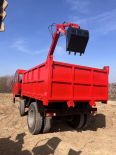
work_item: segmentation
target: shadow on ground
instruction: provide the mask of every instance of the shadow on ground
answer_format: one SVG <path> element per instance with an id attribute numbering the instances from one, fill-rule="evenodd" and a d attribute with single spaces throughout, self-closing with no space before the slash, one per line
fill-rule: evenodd
<path id="1" fill-rule="evenodd" d="M 15 141 L 11 140 L 11 137 L 5 138 L 1 138 L 0 141 L 0 155 L 54 155 L 56 149 L 60 143 L 61 141 L 62 140 L 57 137 L 54 137 L 50 139 L 43 145 L 38 146 L 33 148 L 31 153 L 29 150 L 22 150 L 24 142 L 24 136 L 27 134 L 23 133 L 17 135 Z M 67 155 L 80 155 L 81 153 L 81 151 L 77 151 L 72 149 L 70 149 Z"/>
<path id="2" fill-rule="evenodd" d="M 90 123 L 86 130 L 97 131 L 97 129 L 101 128 L 105 128 L 106 126 L 106 119 L 105 115 L 101 114 L 97 114 L 94 116 L 92 116 Z M 63 132 L 68 131 L 72 131 L 72 132 L 76 130 L 68 124 L 67 125 L 66 120 L 61 118 L 62 119 L 53 119 L 52 126 L 52 128 L 50 132 L 52 133 L 55 132 L 60 132 L 58 131 Z M 81 131 L 83 130 L 79 130 L 77 131 Z"/>
<path id="3" fill-rule="evenodd" d="M 97 131 L 98 128 L 105 128 L 106 126 L 106 116 L 103 114 L 96 114 L 96 115 L 92 117 L 90 124 L 91 125 L 87 128 L 88 130 Z"/>
<path id="4" fill-rule="evenodd" d="M 53 117 L 52 123 L 52 127 L 50 131 L 51 133 L 55 132 L 59 132 L 72 131 L 73 133 L 74 129 L 75 128 L 73 128 L 67 124 L 66 119 L 64 119 L 61 117 L 57 118 L 58 119 L 54 118 Z"/>
<path id="5" fill-rule="evenodd" d="M 22 146 L 24 142 L 24 139 L 25 133 L 22 133 L 17 135 L 15 140 L 17 141 L 14 141 L 10 139 L 12 137 L 5 138 L 1 138 L 0 141 L 0 155 L 31 155 L 31 154 L 28 150 L 24 150 L 23 152 L 22 147 Z"/>
<path id="6" fill-rule="evenodd" d="M 36 147 L 31 151 L 35 154 L 33 155 L 47 155 L 54 154 L 57 147 L 60 143 L 61 141 L 62 140 L 57 137 L 52 137 L 54 138 L 49 139 L 46 144 Z M 76 151 L 72 149 L 70 149 L 67 155 L 80 155 L 81 151 Z"/>

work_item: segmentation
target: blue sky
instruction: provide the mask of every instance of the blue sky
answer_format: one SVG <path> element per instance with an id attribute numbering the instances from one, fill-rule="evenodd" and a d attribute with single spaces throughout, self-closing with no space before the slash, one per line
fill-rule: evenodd
<path id="1" fill-rule="evenodd" d="M 88 29 L 90 33 L 90 39 L 86 50 L 84 55 L 80 57 L 79 55 L 68 55 L 65 50 L 65 37 L 60 38 L 55 54 L 55 60 L 87 66 L 101 68 L 104 66 L 110 66 L 110 82 L 116 82 L 116 0 L 54 0 L 23 0 L 23 2 L 20 0 L 15 1 L 10 1 L 7 10 L 7 16 L 5 20 L 6 31 L 4 33 L 0 33 L 0 76 L 13 74 L 17 68 L 28 69 L 37 65 L 45 61 L 51 41 L 51 36 L 48 30 L 48 26 L 53 23 L 61 23 L 65 21 L 68 22 L 74 22 L 79 24 L 81 28 Z"/>

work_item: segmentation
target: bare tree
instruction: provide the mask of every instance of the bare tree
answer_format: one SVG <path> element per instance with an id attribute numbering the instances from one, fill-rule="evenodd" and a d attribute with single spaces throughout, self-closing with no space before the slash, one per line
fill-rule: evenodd
<path id="1" fill-rule="evenodd" d="M 12 88 L 12 86 L 13 76 L 2 76 L 4 77 L 0 77 L 0 92 L 3 93 L 7 92 L 11 92 Z"/>
<path id="2" fill-rule="evenodd" d="M 111 83 L 113 84 L 109 84 L 109 99 L 114 100 L 116 100 L 116 83 Z"/>

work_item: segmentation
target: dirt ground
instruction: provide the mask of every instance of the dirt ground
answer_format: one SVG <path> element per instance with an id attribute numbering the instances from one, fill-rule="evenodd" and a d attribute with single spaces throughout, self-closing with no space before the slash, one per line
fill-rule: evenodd
<path id="1" fill-rule="evenodd" d="M 12 95 L 8 94 L 0 94 L 0 155 L 53 155 L 51 154 L 58 155 L 115 155 L 116 153 L 116 102 L 112 101 L 109 101 L 107 105 L 99 103 L 97 105 L 98 109 L 98 113 L 93 118 L 90 126 L 86 131 L 82 131 L 78 132 L 72 128 L 67 125 L 64 121 L 59 121 L 61 120 L 54 121 L 53 127 L 50 133 L 37 135 L 34 136 L 29 133 L 27 126 L 27 117 L 21 117 L 19 116 L 18 107 L 17 109 L 18 102 L 14 105 L 12 102 Z"/>

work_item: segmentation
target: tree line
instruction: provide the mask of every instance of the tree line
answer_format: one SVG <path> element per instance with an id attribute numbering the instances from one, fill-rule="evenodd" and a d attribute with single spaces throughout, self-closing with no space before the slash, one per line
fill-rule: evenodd
<path id="1" fill-rule="evenodd" d="M 8 93 L 12 92 L 13 78 L 13 76 L 3 76 L 1 77 L 0 78 L 0 93 Z"/>

